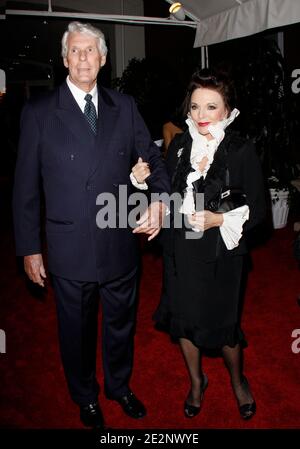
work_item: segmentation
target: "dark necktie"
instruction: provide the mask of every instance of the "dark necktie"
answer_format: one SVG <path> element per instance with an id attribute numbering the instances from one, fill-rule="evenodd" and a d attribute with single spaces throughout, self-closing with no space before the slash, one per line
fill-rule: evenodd
<path id="1" fill-rule="evenodd" d="M 94 134 L 98 133 L 97 132 L 97 115 L 95 106 L 93 102 L 92 101 L 92 95 L 87 93 L 85 97 L 86 103 L 84 110 L 84 114 Z"/>

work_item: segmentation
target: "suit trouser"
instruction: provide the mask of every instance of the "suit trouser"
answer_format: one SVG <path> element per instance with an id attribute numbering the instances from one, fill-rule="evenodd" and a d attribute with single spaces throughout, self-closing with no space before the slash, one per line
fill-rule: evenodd
<path id="1" fill-rule="evenodd" d="M 135 328 L 137 270 L 136 268 L 128 274 L 116 280 L 103 284 L 92 282 L 71 281 L 52 275 L 52 279 L 56 300 L 58 319 L 59 336 L 61 356 L 70 393 L 74 402 L 80 405 L 86 405 L 97 400 L 99 387 L 96 377 L 97 332 L 99 293 L 101 298 L 102 308 L 102 357 L 104 373 L 104 391 L 108 398 L 115 399 L 127 394 L 129 390 L 129 380 L 131 375 L 133 362 L 133 344 Z"/>

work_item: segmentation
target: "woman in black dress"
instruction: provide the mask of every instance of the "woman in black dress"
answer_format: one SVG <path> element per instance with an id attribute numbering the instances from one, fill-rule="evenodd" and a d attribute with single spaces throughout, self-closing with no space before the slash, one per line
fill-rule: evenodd
<path id="1" fill-rule="evenodd" d="M 250 419 L 256 411 L 256 405 L 247 380 L 243 373 L 242 347 L 245 342 L 239 323 L 239 304 L 241 293 L 241 281 L 244 256 L 247 252 L 245 234 L 263 220 L 265 215 L 265 198 L 261 167 L 252 142 L 241 137 L 235 132 L 227 128 L 239 113 L 234 107 L 235 94 L 232 84 L 225 76 L 206 70 L 193 74 L 184 102 L 188 128 L 183 134 L 177 134 L 169 146 L 166 162 L 172 184 L 172 192 L 181 195 L 182 201 L 180 207 L 171 211 L 171 226 L 163 230 L 162 237 L 164 252 L 163 292 L 159 306 L 154 315 L 157 324 L 166 328 L 173 338 L 178 339 L 186 362 L 192 386 L 184 403 L 184 412 L 187 417 L 195 417 L 199 412 L 208 380 L 202 369 L 201 359 L 203 349 L 220 349 L 231 378 L 232 386 L 242 419 Z M 229 185 L 231 189 L 237 189 L 246 195 L 246 204 L 242 203 L 223 213 L 215 212 L 221 191 L 225 191 Z M 139 163 L 132 169 L 137 182 L 146 187 L 145 179 L 150 175 L 149 167 L 144 167 L 145 163 Z M 195 194 L 202 193 L 204 198 L 202 210 L 198 210 Z M 185 218 L 183 226 L 174 225 L 175 217 L 178 213 Z"/>
<path id="2" fill-rule="evenodd" d="M 264 219 L 265 211 L 264 189 L 260 163 L 252 143 L 227 127 L 239 113 L 234 107 L 234 90 L 230 81 L 223 76 L 206 70 L 193 74 L 185 100 L 188 129 L 185 133 L 176 136 L 169 147 L 166 162 L 172 182 L 173 191 L 181 194 L 183 201 L 179 211 L 187 220 L 187 225 L 176 229 L 172 228 L 163 230 L 164 252 L 164 277 L 162 298 L 154 317 L 158 324 L 167 325 L 171 336 L 178 339 L 186 362 L 192 386 L 184 403 L 184 412 L 187 417 L 195 417 L 199 412 L 208 380 L 202 370 L 201 359 L 202 350 L 208 348 L 221 350 L 230 375 L 233 391 L 237 400 L 240 414 L 243 419 L 250 419 L 256 411 L 256 405 L 247 380 L 243 373 L 242 347 L 245 340 L 239 324 L 239 307 L 243 258 L 247 251 L 244 234 Z M 246 195 L 246 204 L 224 213 L 213 212 L 219 192 L 228 186 L 242 190 Z M 204 210 L 197 212 L 195 206 L 195 191 L 204 194 Z M 202 238 L 187 238 L 187 229 L 192 233 Z"/>

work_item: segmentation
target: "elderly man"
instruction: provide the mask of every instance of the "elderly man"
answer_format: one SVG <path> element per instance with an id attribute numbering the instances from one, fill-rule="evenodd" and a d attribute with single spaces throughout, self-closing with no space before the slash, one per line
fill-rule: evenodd
<path id="1" fill-rule="evenodd" d="M 67 79 L 58 89 L 43 97 L 29 102 L 25 105 L 22 116 L 18 159 L 16 168 L 13 204 L 17 255 L 24 256 L 25 271 L 31 280 L 43 287 L 46 276 L 41 247 L 40 232 L 40 191 L 42 186 L 45 198 L 48 265 L 56 297 L 61 355 L 69 390 L 73 401 L 80 406 L 80 416 L 84 425 L 99 428 L 105 423 L 98 401 L 99 387 L 96 378 L 97 316 L 99 295 L 103 307 L 102 344 L 105 394 L 109 399 L 116 400 L 127 414 L 135 419 L 146 415 L 146 409 L 129 388 L 133 362 L 133 342 L 134 338 L 138 250 L 136 233 L 143 232 L 149 235 L 149 240 L 155 237 L 159 231 L 165 206 L 162 202 L 152 202 L 139 221 L 139 226 L 132 232 L 132 228 L 99 228 L 96 222 L 97 208 L 96 199 L 99 194 L 106 192 L 119 200 L 119 185 L 127 185 L 129 194 L 133 188 L 130 179 L 131 166 L 138 160 L 144 162 L 143 170 L 152 169 L 147 184 L 150 192 L 161 193 L 169 191 L 169 182 L 159 151 L 152 141 L 132 98 L 101 86 L 97 82 L 97 74 L 106 61 L 107 49 L 103 33 L 90 25 L 72 21 L 62 39 L 62 53 L 64 64 L 69 73 Z"/>

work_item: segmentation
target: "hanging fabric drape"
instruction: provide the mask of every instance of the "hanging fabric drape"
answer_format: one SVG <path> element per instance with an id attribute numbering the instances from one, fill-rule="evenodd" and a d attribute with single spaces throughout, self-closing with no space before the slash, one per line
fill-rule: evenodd
<path id="1" fill-rule="evenodd" d="M 235 3 L 236 6 L 200 20 L 198 24 L 194 43 L 194 47 L 200 47 L 222 42 L 233 39 L 255 34 L 265 30 L 300 22 L 300 0 L 247 0 L 240 4 Z M 196 2 L 187 0 L 185 3 L 187 8 Z M 223 4 L 221 0 L 219 5 Z"/>

